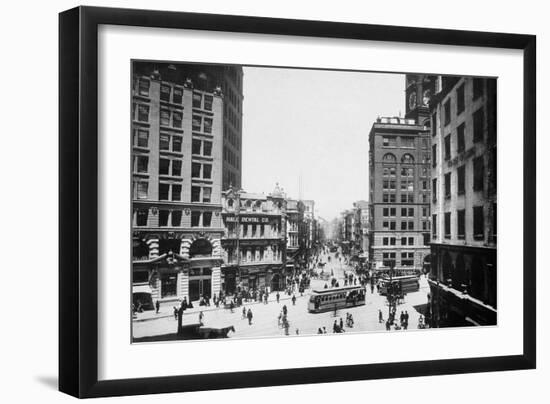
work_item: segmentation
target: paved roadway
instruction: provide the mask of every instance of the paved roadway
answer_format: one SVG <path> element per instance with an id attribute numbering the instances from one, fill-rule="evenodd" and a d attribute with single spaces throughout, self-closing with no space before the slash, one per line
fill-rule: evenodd
<path id="1" fill-rule="evenodd" d="M 292 305 L 288 295 L 280 295 L 284 297 L 278 304 L 275 299 L 275 292 L 270 295 L 268 304 L 256 303 L 244 304 L 247 310 L 251 308 L 253 315 L 252 325 L 248 325 L 248 320 L 242 317 L 242 306 L 235 309 L 233 313 L 226 309 L 213 309 L 204 311 L 203 324 L 208 327 L 223 327 L 231 325 L 235 326 L 235 333 L 229 332 L 229 338 L 277 336 L 284 336 L 286 331 L 278 326 L 278 317 L 284 304 L 288 309 L 288 320 L 290 324 L 289 335 L 317 334 L 319 327 L 325 327 L 328 333 L 332 333 L 334 320 L 346 319 L 346 313 L 352 313 L 354 320 L 354 328 L 345 327 L 345 332 L 386 331 L 385 324 L 378 322 L 378 310 L 381 309 L 386 320 L 388 312 L 386 298 L 377 294 L 376 289 L 372 295 L 367 287 L 366 305 L 338 310 L 335 317 L 334 312 L 316 313 L 308 313 L 307 308 L 309 297 L 309 290 L 302 296 L 297 295 L 296 305 Z M 161 311 L 158 317 L 143 321 L 133 321 L 133 334 L 136 338 L 166 334 L 176 332 L 177 322 L 173 316 L 166 316 L 170 308 L 166 308 L 165 316 Z M 420 290 L 405 297 L 405 302 L 397 307 L 397 319 L 401 311 L 409 311 L 409 329 L 417 329 L 419 313 L 414 310 L 413 305 L 426 303 L 429 290 L 426 279 L 421 277 Z M 325 272 L 332 270 L 342 287 L 344 270 L 351 270 L 351 268 L 335 259 L 332 254 L 331 263 L 325 266 Z M 183 324 L 198 323 L 199 310 L 194 308 L 193 312 L 185 312 L 183 320 Z M 320 280 L 312 280 L 312 289 L 322 288 L 325 282 Z"/>

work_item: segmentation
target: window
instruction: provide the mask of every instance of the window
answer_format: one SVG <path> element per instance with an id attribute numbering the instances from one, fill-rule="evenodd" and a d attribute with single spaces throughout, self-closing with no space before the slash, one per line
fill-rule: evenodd
<path id="1" fill-rule="evenodd" d="M 482 240 L 484 237 L 484 217 L 483 206 L 478 206 L 480 207 L 474 207 L 473 210 L 473 221 L 474 239 L 477 240 Z"/>
<path id="2" fill-rule="evenodd" d="M 162 175 L 169 175 L 170 160 L 161 158 L 159 162 L 159 174 Z"/>
<path id="3" fill-rule="evenodd" d="M 465 237 L 465 210 L 463 209 L 461 210 L 457 210 L 457 235 L 458 239 L 464 239 Z"/>
<path id="4" fill-rule="evenodd" d="M 431 133 L 432 137 L 436 135 L 437 129 L 436 131 L 437 119 L 437 112 L 434 112 L 431 117 L 432 122 L 431 123 Z"/>
<path id="5" fill-rule="evenodd" d="M 200 93 L 194 93 L 193 96 L 193 108 L 201 108 L 202 101 L 202 97 Z"/>
<path id="6" fill-rule="evenodd" d="M 136 225 L 139 226 L 147 226 L 148 222 L 148 209 L 140 209 L 137 211 L 136 220 Z"/>
<path id="7" fill-rule="evenodd" d="M 170 148 L 170 135 L 164 134 L 160 134 L 159 139 L 159 146 L 160 150 L 169 150 Z"/>
<path id="8" fill-rule="evenodd" d="M 396 137 L 390 137 L 384 136 L 383 139 L 383 146 L 386 147 L 395 147 L 397 146 Z"/>
<path id="9" fill-rule="evenodd" d="M 170 86 L 165 84 L 161 84 L 160 91 L 160 97 L 161 101 L 170 102 L 171 88 Z"/>
<path id="10" fill-rule="evenodd" d="M 201 164 L 199 163 L 193 162 L 192 165 L 192 177 L 195 178 L 200 178 L 201 168 Z"/>
<path id="11" fill-rule="evenodd" d="M 208 179 L 212 178 L 211 177 L 212 167 L 212 165 L 208 164 L 204 164 L 203 167 L 203 178 Z"/>
<path id="12" fill-rule="evenodd" d="M 147 105 L 139 104 L 138 107 L 138 120 L 142 122 L 148 122 L 149 120 L 149 106 Z"/>
<path id="13" fill-rule="evenodd" d="M 435 145 L 432 145 L 432 167 L 434 167 L 435 168 L 437 164 L 437 144 L 433 144 Z"/>
<path id="14" fill-rule="evenodd" d="M 394 237 L 390 237 L 390 245 L 395 246 L 396 244 L 396 238 Z"/>
<path id="15" fill-rule="evenodd" d="M 464 84 L 462 84 L 457 90 L 456 94 L 457 100 L 457 115 L 458 115 L 463 112 L 465 108 L 464 89 Z"/>
<path id="16" fill-rule="evenodd" d="M 412 252 L 402 252 L 401 255 L 401 265 L 404 266 L 413 266 L 414 264 L 414 253 Z"/>
<path id="17" fill-rule="evenodd" d="M 212 119 L 210 118 L 204 118 L 204 132 L 207 133 L 211 133 L 212 131 Z"/>
<path id="18" fill-rule="evenodd" d="M 385 246 L 389 245 L 389 238 L 387 237 L 383 237 L 383 245 Z"/>
<path id="19" fill-rule="evenodd" d="M 451 212 L 446 212 L 444 215 L 444 236 L 447 240 L 448 239 L 451 237 Z"/>
<path id="20" fill-rule="evenodd" d="M 179 184 L 172 184 L 172 196 L 171 200 L 174 201 L 180 201 L 181 199 L 181 192 L 182 186 Z"/>
<path id="21" fill-rule="evenodd" d="M 383 208 L 383 217 L 388 217 L 389 215 L 389 208 Z"/>
<path id="22" fill-rule="evenodd" d="M 449 199 L 451 196 L 451 172 L 447 173 L 446 173 L 444 177 L 444 185 L 445 195 L 445 199 Z"/>
<path id="23" fill-rule="evenodd" d="M 170 110 L 166 109 L 161 109 L 160 114 L 160 125 L 163 126 L 170 126 Z"/>
<path id="24" fill-rule="evenodd" d="M 432 179 L 432 201 L 435 202 L 437 201 L 437 179 L 433 178 L 435 179 Z"/>
<path id="25" fill-rule="evenodd" d="M 211 156 L 212 152 L 212 142 L 208 141 L 203 141 L 203 155 L 207 156 Z"/>
<path id="26" fill-rule="evenodd" d="M 136 171 L 139 173 L 147 173 L 148 171 L 148 156 L 145 156 L 140 155 L 136 156 L 137 163 L 136 164 Z"/>
<path id="27" fill-rule="evenodd" d="M 465 165 L 463 165 L 457 168 L 457 195 L 461 195 L 465 193 Z"/>
<path id="28" fill-rule="evenodd" d="M 174 111 L 173 116 L 173 127 L 176 128 L 181 128 L 182 126 L 182 113 L 177 111 Z"/>
<path id="29" fill-rule="evenodd" d="M 191 202 L 200 202 L 200 200 L 201 188 L 197 186 L 192 186 L 191 193 Z"/>
<path id="30" fill-rule="evenodd" d="M 415 146 L 414 141 L 414 137 L 407 136 L 407 137 L 404 136 L 400 138 L 401 143 L 401 147 L 410 148 L 414 148 Z"/>
<path id="31" fill-rule="evenodd" d="M 412 155 L 407 153 L 405 154 L 404 154 L 401 160 L 402 163 L 405 164 L 414 164 L 414 159 Z"/>
<path id="32" fill-rule="evenodd" d="M 198 227 L 200 223 L 201 212 L 193 211 L 191 213 L 191 227 Z"/>
<path id="33" fill-rule="evenodd" d="M 209 227 L 211 226 L 212 212 L 204 212 L 203 215 L 203 227 Z"/>
<path id="34" fill-rule="evenodd" d="M 147 199 L 148 197 L 148 182 L 144 181 L 140 181 L 136 183 L 136 190 L 137 196 L 136 194 L 137 199 Z"/>
<path id="35" fill-rule="evenodd" d="M 205 95 L 204 100 L 204 109 L 207 110 L 211 111 L 212 110 L 213 96 Z"/>
<path id="36" fill-rule="evenodd" d="M 408 224 L 408 230 L 414 230 L 414 221 L 409 221 L 407 222 Z"/>
<path id="37" fill-rule="evenodd" d="M 406 217 L 407 215 L 407 208 L 401 208 L 401 215 L 402 217 Z"/>
<path id="38" fill-rule="evenodd" d="M 139 81 L 139 95 L 146 96 L 150 95 L 149 94 L 150 82 L 148 79 L 140 78 Z"/>
<path id="39" fill-rule="evenodd" d="M 414 175 L 414 169 L 409 167 L 405 167 L 401 168 L 401 176 L 404 177 L 413 177 Z"/>
<path id="40" fill-rule="evenodd" d="M 159 200 L 169 200 L 169 193 L 170 185 L 166 183 L 159 183 Z"/>
<path id="41" fill-rule="evenodd" d="M 427 207 L 423 207 L 422 210 L 422 216 L 424 217 L 428 217 L 428 209 Z"/>
<path id="42" fill-rule="evenodd" d="M 173 102 L 179 104 L 181 104 L 183 101 L 183 89 L 179 87 L 174 87 L 173 96 Z"/>
<path id="43" fill-rule="evenodd" d="M 478 142 L 483 140 L 484 120 L 484 112 L 483 108 L 480 108 L 474 113 L 473 118 L 473 138 L 474 142 Z"/>
<path id="44" fill-rule="evenodd" d="M 134 130 L 134 134 L 133 145 L 135 146 L 148 148 L 148 142 L 149 132 L 145 130 L 137 129 L 139 130 Z"/>
<path id="45" fill-rule="evenodd" d="M 177 176 L 177 177 L 181 176 L 182 162 L 181 160 L 172 160 L 172 176 Z"/>
<path id="46" fill-rule="evenodd" d="M 172 211 L 171 216 L 171 224 L 173 227 L 177 227 L 181 226 L 182 211 L 178 211 L 180 210 L 176 211 Z"/>
<path id="47" fill-rule="evenodd" d="M 485 173 L 483 156 L 481 156 L 473 159 L 473 168 L 474 172 L 473 174 L 474 180 L 473 189 L 476 191 L 480 191 L 484 189 L 484 185 Z"/>
<path id="48" fill-rule="evenodd" d="M 414 208 L 408 208 L 408 215 L 409 217 L 413 217 L 414 215 Z"/>
<path id="49" fill-rule="evenodd" d="M 407 230 L 407 222 L 405 221 L 401 221 L 401 230 Z"/>
<path id="50" fill-rule="evenodd" d="M 167 210 L 159 210 L 158 214 L 159 216 L 159 226 L 161 227 L 165 227 L 168 225 L 169 213 L 171 213 Z"/>
<path id="51" fill-rule="evenodd" d="M 396 228 L 396 223 L 395 221 L 391 221 L 390 224 L 390 230 L 395 230 Z"/>
<path id="52" fill-rule="evenodd" d="M 197 115 L 193 115 L 192 120 L 192 130 L 195 131 L 201 131 L 202 121 L 202 117 Z"/>
<path id="53" fill-rule="evenodd" d="M 450 134 L 446 136 L 445 135 L 444 144 L 444 158 L 445 160 L 449 160 L 451 156 L 451 138 Z"/>
<path id="54" fill-rule="evenodd" d="M 457 127 L 457 153 L 462 153 L 465 149 L 465 123 L 463 123 Z"/>
<path id="55" fill-rule="evenodd" d="M 211 193 L 212 189 L 209 187 L 206 187 L 202 188 L 203 195 L 203 199 L 202 201 L 207 203 L 211 202 Z"/>
<path id="56" fill-rule="evenodd" d="M 475 100 L 482 96 L 483 94 L 483 79 L 482 79 L 477 78 L 473 80 L 473 99 Z"/>
<path id="57" fill-rule="evenodd" d="M 396 162 L 396 156 L 390 153 L 386 153 L 383 157 L 383 161 L 386 162 Z"/>
<path id="58" fill-rule="evenodd" d="M 436 214 L 432 214 L 432 233 L 434 238 L 438 237 L 437 236 L 437 216 Z"/>
<path id="59" fill-rule="evenodd" d="M 202 144 L 201 140 L 197 139 L 193 139 L 192 142 L 192 154 L 199 155 L 201 154 L 201 144 Z"/>
<path id="60" fill-rule="evenodd" d="M 382 224 L 383 229 L 387 230 L 388 228 L 389 230 L 389 223 L 388 221 L 384 221 Z"/>
<path id="61" fill-rule="evenodd" d="M 172 136 L 172 151 L 177 152 L 181 152 L 182 150 L 182 137 L 178 136 Z"/>
<path id="62" fill-rule="evenodd" d="M 449 98 L 446 103 L 445 101 L 444 108 L 444 125 L 448 125 L 450 123 L 451 117 L 451 101 Z"/>

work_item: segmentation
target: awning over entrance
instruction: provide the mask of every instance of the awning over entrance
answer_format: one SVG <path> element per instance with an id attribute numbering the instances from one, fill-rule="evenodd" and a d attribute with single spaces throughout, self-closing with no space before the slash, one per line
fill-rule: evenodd
<path id="1" fill-rule="evenodd" d="M 132 289 L 132 292 L 135 293 L 141 293 L 152 294 L 152 291 L 149 285 L 134 285 Z"/>

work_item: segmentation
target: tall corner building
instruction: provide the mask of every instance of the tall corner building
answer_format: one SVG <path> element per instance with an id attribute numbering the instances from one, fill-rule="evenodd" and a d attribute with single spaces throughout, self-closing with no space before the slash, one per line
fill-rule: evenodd
<path id="1" fill-rule="evenodd" d="M 223 258 L 221 240 L 224 234 L 221 198 L 225 180 L 240 183 L 240 129 L 242 97 L 242 69 L 238 67 L 142 62 L 134 62 L 132 76 L 132 108 L 131 112 L 132 142 L 132 234 L 133 242 L 132 279 L 134 303 L 148 297 L 165 303 L 185 298 L 189 301 L 219 293 L 221 286 L 221 267 Z M 225 158 L 228 146 L 237 157 Z"/>
<path id="2" fill-rule="evenodd" d="M 443 76 L 438 79 L 438 90 L 430 103 L 432 127 L 432 161 L 431 172 L 433 193 L 431 202 L 432 230 L 430 285 L 432 325 L 436 327 L 471 325 L 495 325 L 497 318 L 497 261 L 496 257 L 497 229 L 497 199 L 496 78 L 447 77 Z"/>
<path id="3" fill-rule="evenodd" d="M 388 117 L 378 119 L 372 126 L 369 136 L 369 185 L 370 199 L 369 212 L 370 216 L 369 259 L 371 263 L 371 269 L 382 273 L 394 269 L 393 275 L 418 273 L 424 269 L 424 264 L 430 251 L 429 247 L 430 237 L 429 229 L 430 223 L 429 211 L 430 207 L 430 136 L 428 128 L 413 118 Z M 408 113 L 412 114 L 414 108 L 409 108 Z"/>

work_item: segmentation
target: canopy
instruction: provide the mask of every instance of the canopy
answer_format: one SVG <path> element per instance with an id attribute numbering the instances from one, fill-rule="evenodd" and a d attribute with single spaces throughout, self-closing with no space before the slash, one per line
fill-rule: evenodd
<path id="1" fill-rule="evenodd" d="M 152 294 L 152 291 L 149 285 L 134 285 L 132 289 L 133 293 L 143 293 Z"/>

